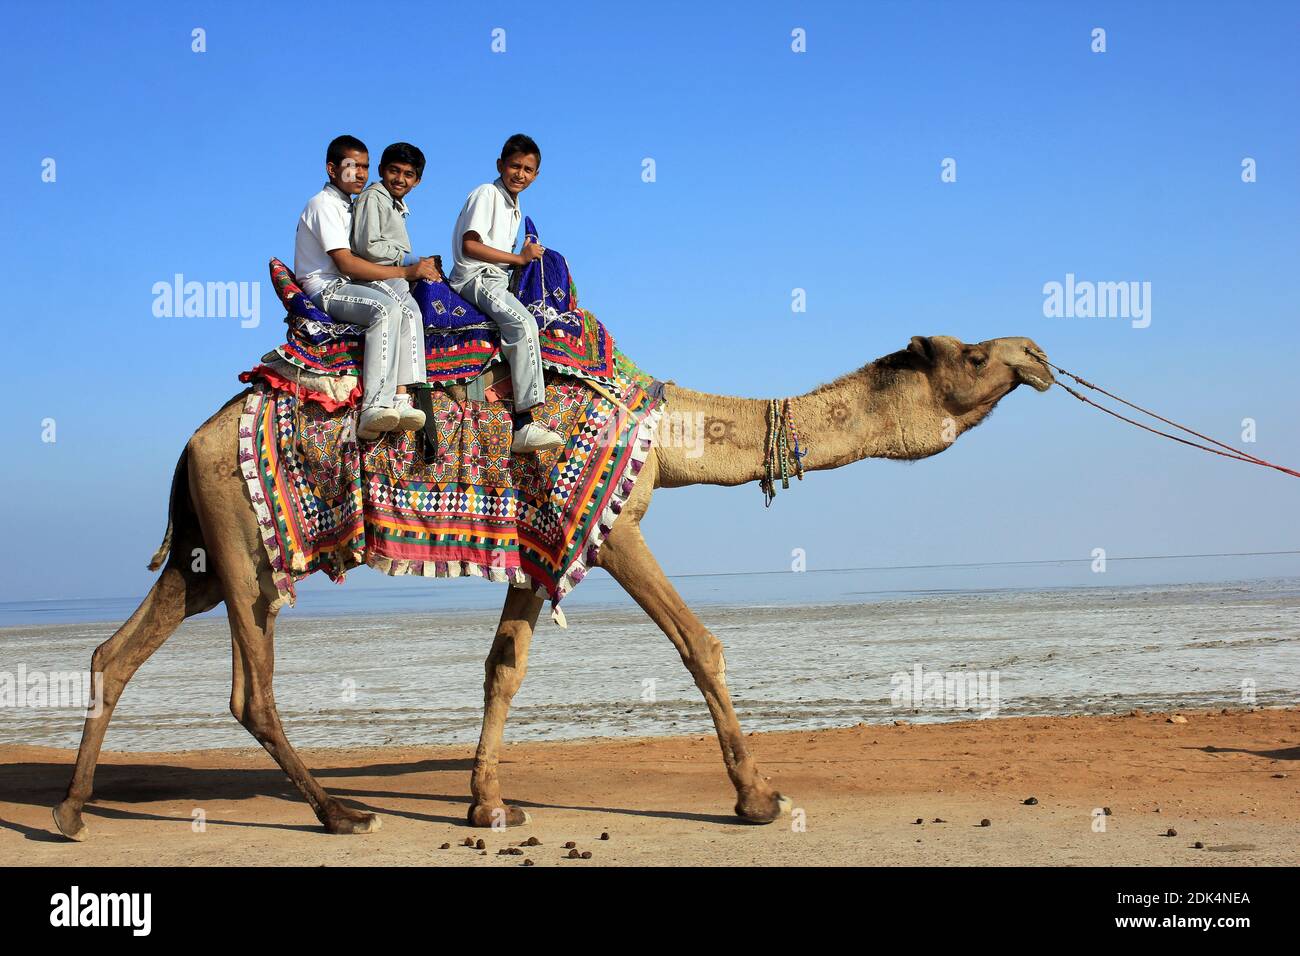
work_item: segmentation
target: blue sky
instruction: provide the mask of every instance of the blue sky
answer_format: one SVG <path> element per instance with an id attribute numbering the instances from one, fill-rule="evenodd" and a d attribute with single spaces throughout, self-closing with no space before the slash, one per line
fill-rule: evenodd
<path id="1" fill-rule="evenodd" d="M 163 532 L 169 475 L 187 436 L 239 387 L 235 377 L 284 338 L 265 260 L 291 257 L 295 217 L 322 181 L 324 144 L 341 131 L 361 136 L 374 152 L 400 138 L 422 146 L 430 160 L 408 223 L 417 251 L 446 253 L 450 227 L 468 190 L 493 176 L 492 160 L 506 134 L 528 131 L 544 148 L 541 176 L 523 200 L 547 244 L 567 254 L 583 299 L 642 368 L 692 388 L 761 398 L 796 394 L 902 346 L 915 334 L 1032 336 L 1063 366 L 1236 444 L 1244 417 L 1258 423 L 1253 453 L 1297 467 L 1300 457 L 1298 254 L 1300 117 L 1294 4 L 858 3 L 634 6 L 420 6 L 170 4 L 12 5 L 2 40 L 11 142 L 0 154 L 11 397 L 0 424 L 6 454 L 0 600 L 144 594 L 151 577 L 143 568 Z M 1295 549 L 1299 527 L 1296 479 L 1201 454 L 1122 426 L 1065 396 L 1017 390 L 984 425 L 938 457 L 913 465 L 868 461 L 806 478 L 765 511 L 757 487 L 661 491 L 644 526 L 669 573 L 783 569 L 802 547 L 810 568 L 1085 557 L 1097 546 L 1119 555 Z M 1151 282 L 1151 326 L 1138 330 L 1126 318 L 1045 318 L 1042 287 L 1070 272 L 1082 280 Z M 179 272 L 189 281 L 261 282 L 260 325 L 244 329 L 237 318 L 156 318 L 151 288 Z M 806 289 L 807 312 L 791 313 L 792 288 Z M 943 159 L 956 160 L 957 182 L 940 182 Z M 1257 182 L 1241 181 L 1243 158 L 1256 160 Z M 1106 29 L 1106 52 L 1090 51 L 1095 27 Z M 791 51 L 793 29 L 806 30 L 806 53 Z M 192 29 L 206 30 L 206 52 L 192 52 Z M 505 30 L 506 52 L 491 52 L 493 29 Z M 42 441 L 43 420 L 55 420 L 57 441 Z M 655 160 L 655 182 L 641 180 L 644 159 Z M 367 571 L 354 584 L 383 583 Z"/>

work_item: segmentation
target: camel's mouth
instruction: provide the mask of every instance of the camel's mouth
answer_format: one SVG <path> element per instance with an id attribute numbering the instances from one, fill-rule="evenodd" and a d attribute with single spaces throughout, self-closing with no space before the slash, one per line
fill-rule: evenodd
<path id="1" fill-rule="evenodd" d="M 1019 369 L 1018 374 L 1021 380 L 1030 385 L 1037 390 L 1044 393 L 1050 389 L 1052 382 L 1044 379 L 1034 374 L 1023 369 Z"/>
<path id="2" fill-rule="evenodd" d="M 1014 363 L 1015 371 L 1019 379 L 1041 392 L 1047 392 L 1055 381 L 1045 355 L 1035 347 L 1026 347 L 1024 350 L 1026 355 L 1034 361 L 1041 369 L 1041 374 L 1036 371 L 1032 371 L 1019 361 Z"/>

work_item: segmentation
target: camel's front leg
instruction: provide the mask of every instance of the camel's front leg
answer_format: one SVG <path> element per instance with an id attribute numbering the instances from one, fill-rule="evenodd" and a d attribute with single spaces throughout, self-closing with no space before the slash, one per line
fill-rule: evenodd
<path id="1" fill-rule="evenodd" d="M 471 779 L 472 802 L 468 814 L 469 824 L 479 827 L 519 826 L 529 821 L 528 815 L 518 808 L 506 806 L 502 800 L 498 775 L 498 762 L 504 727 L 510 705 L 525 676 L 529 647 L 543 599 L 530 590 L 511 587 L 508 592 L 492 648 L 486 662 L 484 721 Z"/>
<path id="2" fill-rule="evenodd" d="M 624 514 L 598 552 L 598 565 L 606 569 L 649 615 L 674 644 L 704 696 L 715 725 L 726 768 L 739 797 L 734 811 L 749 822 L 769 823 L 791 806 L 790 801 L 767 785 L 749 753 L 725 683 L 725 662 L 721 643 L 693 614 L 667 579 L 644 540 L 634 515 Z"/>

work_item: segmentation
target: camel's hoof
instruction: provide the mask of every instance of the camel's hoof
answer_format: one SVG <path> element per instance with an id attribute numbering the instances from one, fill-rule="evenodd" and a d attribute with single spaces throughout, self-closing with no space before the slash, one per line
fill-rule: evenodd
<path id="1" fill-rule="evenodd" d="M 775 791 L 770 791 L 747 798 L 743 796 L 734 807 L 736 815 L 749 822 L 760 824 L 766 824 L 772 822 L 783 813 L 789 813 L 793 805 L 790 799 Z"/>
<path id="2" fill-rule="evenodd" d="M 501 805 L 495 806 L 488 806 L 473 804 L 469 809 L 467 816 L 468 824 L 474 827 L 498 829 L 505 827 L 515 827 L 524 825 L 530 822 L 531 818 L 529 814 L 518 807 Z"/>
<path id="3" fill-rule="evenodd" d="M 81 842 L 87 839 L 89 832 L 83 821 L 80 810 L 70 808 L 66 801 L 53 808 L 52 813 L 56 827 L 63 836 L 70 841 Z"/>
<path id="4" fill-rule="evenodd" d="M 335 815 L 326 824 L 326 828 L 329 833 L 339 835 L 364 834 L 376 832 L 382 827 L 382 819 L 378 814 L 352 811 Z"/>

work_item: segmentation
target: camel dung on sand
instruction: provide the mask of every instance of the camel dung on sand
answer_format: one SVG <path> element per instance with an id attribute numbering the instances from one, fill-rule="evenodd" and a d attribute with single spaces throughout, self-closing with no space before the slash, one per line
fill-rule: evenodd
<path id="1" fill-rule="evenodd" d="M 172 484 L 168 535 L 150 567 L 163 566 L 160 576 L 136 611 L 92 656 L 92 671 L 103 674 L 101 708 L 87 719 L 67 797 L 54 808 L 54 820 L 63 836 L 80 841 L 88 835 L 81 811 L 92 794 L 94 770 L 115 707 L 129 679 L 186 618 L 225 602 L 232 636 L 233 670 L 230 710 L 289 776 L 329 833 L 369 833 L 381 826 L 378 815 L 347 807 L 320 785 L 285 736 L 273 693 L 274 627 L 280 601 L 237 457 L 241 394 L 221 408 L 193 434 L 180 458 Z M 704 422 L 704 440 L 698 448 L 658 439 L 596 560 L 672 640 L 705 700 L 715 725 L 725 768 L 738 794 L 734 813 L 750 822 L 769 823 L 792 805 L 761 774 L 740 727 L 727 688 L 722 644 L 683 602 L 648 548 L 639 527 L 656 489 L 705 484 L 736 486 L 764 479 L 770 401 L 696 392 L 668 383 L 663 394 L 674 419 Z M 943 452 L 961 434 L 980 423 L 1003 397 L 1022 383 L 1044 392 L 1054 381 L 1037 345 L 1027 338 L 998 338 L 970 345 L 946 336 L 914 337 L 907 347 L 787 401 L 805 450 L 802 466 L 808 472 L 841 467 L 865 458 L 917 460 Z M 543 599 L 530 590 L 509 587 L 486 665 L 484 718 L 470 781 L 469 824 L 479 827 L 523 824 L 529 816 L 503 800 L 498 774 L 499 751 L 509 706 L 525 675 L 530 644 Z M 206 571 L 194 571 L 189 558 L 196 547 L 206 550 Z"/>

